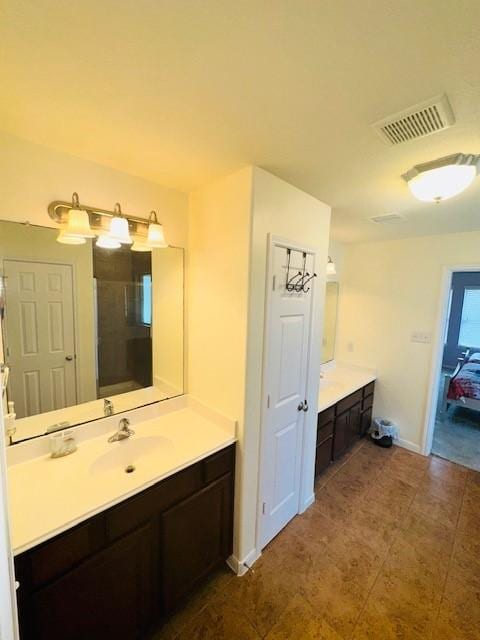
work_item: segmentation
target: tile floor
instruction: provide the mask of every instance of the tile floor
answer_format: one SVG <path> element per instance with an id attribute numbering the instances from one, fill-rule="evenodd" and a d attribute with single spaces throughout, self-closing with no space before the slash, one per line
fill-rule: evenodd
<path id="1" fill-rule="evenodd" d="M 316 503 L 304 514 L 295 518 L 270 544 L 249 574 L 240 579 L 225 570 L 217 574 L 154 636 L 155 640 L 360 640 L 480 640 L 480 474 L 438 458 L 425 458 L 396 447 L 384 450 L 362 441 L 350 455 L 331 467 L 317 482 Z"/>

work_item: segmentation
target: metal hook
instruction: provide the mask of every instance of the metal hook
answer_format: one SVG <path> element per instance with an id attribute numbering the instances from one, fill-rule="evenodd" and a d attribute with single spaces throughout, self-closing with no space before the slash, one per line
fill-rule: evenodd
<path id="1" fill-rule="evenodd" d="M 287 261 L 286 276 L 286 280 L 285 289 L 289 292 L 294 291 L 295 287 L 293 283 L 298 277 L 302 275 L 300 271 L 296 274 L 290 278 L 290 269 L 291 249 L 287 247 L 287 255 L 288 259 Z"/>
<path id="2" fill-rule="evenodd" d="M 310 287 L 306 288 L 305 287 L 306 284 L 314 278 L 318 276 L 317 275 L 316 273 L 312 273 L 314 274 L 312 275 L 305 280 L 302 285 L 302 288 L 305 293 L 307 293 L 310 289 Z M 309 275 L 307 272 L 307 276 Z"/>

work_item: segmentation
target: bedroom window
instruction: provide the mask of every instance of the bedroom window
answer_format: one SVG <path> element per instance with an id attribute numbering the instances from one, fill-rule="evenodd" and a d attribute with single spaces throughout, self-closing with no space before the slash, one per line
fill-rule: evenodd
<path id="1" fill-rule="evenodd" d="M 480 287 L 473 287 L 464 289 L 464 295 L 461 318 L 458 344 L 462 346 L 471 347 L 480 347 Z"/>

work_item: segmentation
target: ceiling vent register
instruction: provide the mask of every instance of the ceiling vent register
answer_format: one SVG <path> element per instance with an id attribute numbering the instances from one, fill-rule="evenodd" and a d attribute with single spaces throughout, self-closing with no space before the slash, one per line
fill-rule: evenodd
<path id="1" fill-rule="evenodd" d="M 396 145 L 433 134 L 451 127 L 455 122 L 455 118 L 447 97 L 443 94 L 388 117 L 371 125 L 388 145 Z"/>
<path id="2" fill-rule="evenodd" d="M 391 214 L 386 214 L 370 217 L 369 220 L 377 224 L 385 224 L 403 222 L 404 218 L 401 214 L 395 213 L 389 213 Z"/>

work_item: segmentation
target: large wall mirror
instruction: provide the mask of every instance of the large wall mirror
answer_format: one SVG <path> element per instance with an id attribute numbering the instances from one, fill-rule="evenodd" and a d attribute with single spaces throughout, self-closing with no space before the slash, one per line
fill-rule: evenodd
<path id="1" fill-rule="evenodd" d="M 323 338 L 322 347 L 322 364 L 333 360 L 335 356 L 335 344 L 337 321 L 338 298 L 339 294 L 339 283 L 331 281 L 326 283 L 326 293 L 324 311 Z"/>
<path id="2" fill-rule="evenodd" d="M 16 414 L 14 442 L 46 433 L 101 417 L 112 411 L 116 413 L 182 394 L 184 390 L 184 249 L 169 247 L 140 253 L 124 247 L 113 250 L 98 248 L 90 239 L 84 245 L 66 245 L 56 242 L 58 231 L 50 228 L 0 221 L 0 320 L 1 324 L 0 359 L 8 368 L 6 399 Z"/>

